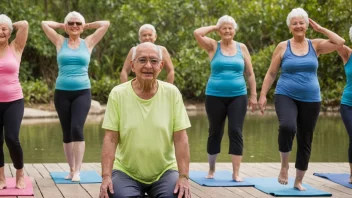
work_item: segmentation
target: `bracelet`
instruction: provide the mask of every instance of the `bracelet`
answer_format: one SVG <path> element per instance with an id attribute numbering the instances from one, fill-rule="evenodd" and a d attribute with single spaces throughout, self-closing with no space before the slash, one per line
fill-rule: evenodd
<path id="1" fill-rule="evenodd" d="M 179 178 L 187 178 L 185 179 L 189 180 L 189 176 L 185 174 L 179 174 Z"/>

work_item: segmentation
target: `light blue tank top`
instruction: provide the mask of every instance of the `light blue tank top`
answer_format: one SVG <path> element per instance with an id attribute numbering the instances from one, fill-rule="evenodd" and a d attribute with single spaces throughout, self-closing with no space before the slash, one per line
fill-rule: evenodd
<path id="1" fill-rule="evenodd" d="M 245 66 L 243 56 L 241 51 L 240 44 L 236 42 L 237 49 L 237 53 L 233 56 L 226 56 L 222 54 L 220 46 L 220 42 L 218 42 L 217 50 L 211 62 L 211 73 L 207 85 L 205 94 L 207 95 L 221 97 L 233 97 L 247 94 L 246 83 L 243 75 Z"/>
<path id="2" fill-rule="evenodd" d="M 72 49 L 68 47 L 68 39 L 65 39 L 63 44 L 57 56 L 58 66 L 59 70 L 59 74 L 56 81 L 56 89 L 61 90 L 66 90 L 70 91 L 87 89 L 91 88 L 90 82 L 88 74 L 88 68 L 90 60 L 90 54 L 84 40 L 80 38 L 80 46 L 76 49 Z"/>
<path id="3" fill-rule="evenodd" d="M 285 95 L 295 100 L 306 102 L 321 102 L 320 88 L 317 76 L 318 62 L 317 56 L 315 51 L 310 40 L 308 40 L 309 49 L 307 54 L 302 56 L 298 56 L 292 53 L 290 43 L 290 40 L 287 41 L 287 48 L 283 56 L 281 64 L 281 74 L 277 84 L 275 94 Z"/>
<path id="4" fill-rule="evenodd" d="M 344 89 L 341 101 L 341 104 L 348 105 L 348 106 L 352 106 L 352 61 L 351 59 L 352 55 L 350 55 L 350 57 L 346 64 L 345 65 L 344 69 L 345 69 L 346 78 L 347 80 L 346 85 Z"/>

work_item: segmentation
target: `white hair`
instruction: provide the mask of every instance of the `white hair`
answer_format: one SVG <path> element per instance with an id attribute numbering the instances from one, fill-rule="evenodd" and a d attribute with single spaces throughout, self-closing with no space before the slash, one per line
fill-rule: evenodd
<path id="1" fill-rule="evenodd" d="M 352 41 L 352 25 L 349 31 L 349 36 L 351 41 Z"/>
<path id="2" fill-rule="evenodd" d="M 1 14 L 0 17 L 0 24 L 7 24 L 9 28 L 10 32 L 14 31 L 13 30 L 13 27 L 11 19 L 6 15 L 5 14 Z"/>
<path id="3" fill-rule="evenodd" d="M 300 8 L 294 8 L 296 9 L 292 9 L 292 11 L 288 14 L 286 22 L 287 22 L 287 26 L 289 27 L 290 25 L 291 19 L 295 17 L 303 17 L 305 21 L 307 29 L 309 25 L 309 20 L 307 12 L 304 9 Z"/>
<path id="4" fill-rule="evenodd" d="M 162 52 L 159 46 L 158 46 L 153 43 L 149 42 L 145 42 L 141 44 L 140 44 L 135 47 L 133 47 L 132 55 L 132 59 L 133 61 L 136 57 L 137 48 L 142 45 L 149 45 L 149 47 L 155 48 L 158 53 L 158 56 L 161 61 L 162 59 Z"/>
<path id="5" fill-rule="evenodd" d="M 82 22 L 83 26 L 85 24 L 85 20 L 83 16 L 78 12 L 74 11 L 70 12 L 69 12 L 65 18 L 64 20 L 64 24 L 67 24 L 69 20 L 71 20 L 73 18 L 78 18 L 79 21 Z"/>
<path id="6" fill-rule="evenodd" d="M 230 16 L 226 15 L 223 16 L 218 19 L 217 25 L 219 28 L 222 24 L 227 23 L 231 23 L 229 24 L 233 25 L 234 29 L 237 30 L 238 28 L 238 26 L 234 18 Z"/>
<path id="7" fill-rule="evenodd" d="M 141 32 L 145 30 L 152 30 L 152 31 L 156 36 L 156 31 L 154 26 L 150 24 L 146 24 L 142 25 L 139 29 L 139 34 L 138 32 L 139 38 L 141 33 Z"/>

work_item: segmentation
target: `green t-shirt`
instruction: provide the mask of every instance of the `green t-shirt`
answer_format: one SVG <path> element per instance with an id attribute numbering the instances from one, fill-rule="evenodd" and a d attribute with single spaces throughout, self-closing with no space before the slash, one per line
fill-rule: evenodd
<path id="1" fill-rule="evenodd" d="M 165 171 L 172 169 L 177 170 L 177 166 L 174 147 L 173 137 L 173 133 L 191 127 L 190 122 L 180 93 L 176 86 L 162 81 L 158 81 L 158 88 L 157 92 L 151 99 L 145 100 L 137 96 L 133 90 L 132 80 L 119 85 L 112 89 L 109 97 L 102 127 L 108 130 L 119 131 L 120 135 L 119 141 L 115 156 L 114 166 L 113 168 L 121 171 L 138 181 L 147 184 L 153 183 L 159 179 Z"/>

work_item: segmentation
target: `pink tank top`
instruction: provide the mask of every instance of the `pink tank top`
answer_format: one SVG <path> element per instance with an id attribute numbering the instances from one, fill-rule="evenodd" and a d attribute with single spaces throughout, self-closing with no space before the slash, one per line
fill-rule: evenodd
<path id="1" fill-rule="evenodd" d="M 9 45 L 7 48 L 7 53 L 4 57 L 0 58 L 0 102 L 9 102 L 17 100 L 24 98 L 23 97 L 22 89 L 19 80 L 19 73 L 20 63 L 16 58 L 12 50 Z"/>

